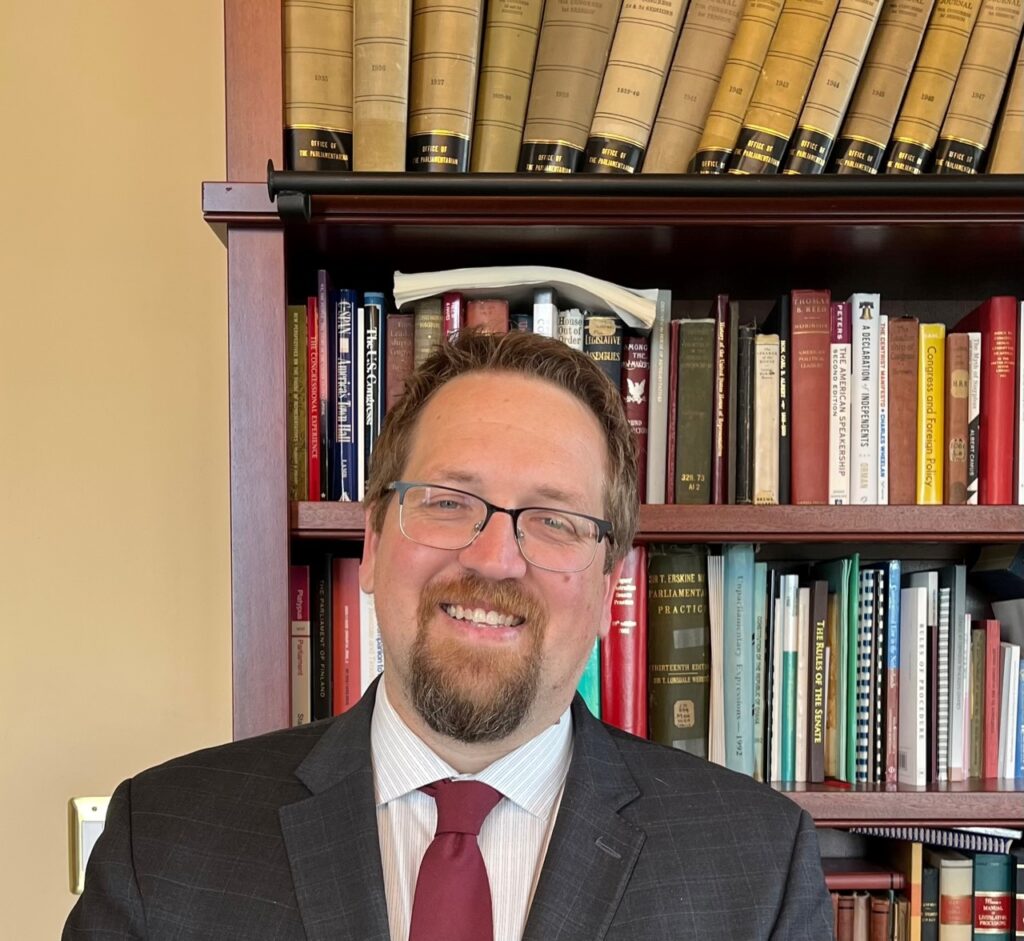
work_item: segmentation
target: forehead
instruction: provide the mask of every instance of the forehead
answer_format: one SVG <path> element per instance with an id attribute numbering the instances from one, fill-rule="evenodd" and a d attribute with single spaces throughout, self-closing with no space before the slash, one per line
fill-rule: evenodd
<path id="1" fill-rule="evenodd" d="M 569 392 L 544 379 L 502 371 L 465 373 L 440 387 L 427 402 L 414 425 L 404 477 L 469 487 L 508 486 L 511 477 L 519 486 L 515 500 L 546 493 L 580 497 L 590 504 L 601 497 L 607 463 L 607 447 L 602 427 L 589 407 Z"/>

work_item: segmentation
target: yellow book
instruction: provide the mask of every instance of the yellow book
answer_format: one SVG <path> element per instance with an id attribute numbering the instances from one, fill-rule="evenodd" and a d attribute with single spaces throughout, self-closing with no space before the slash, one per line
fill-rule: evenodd
<path id="1" fill-rule="evenodd" d="M 1018 53 L 1009 90 L 1007 94 L 999 124 L 993 138 L 993 150 L 987 173 L 1024 173 L 1024 43 Z"/>
<path id="2" fill-rule="evenodd" d="M 918 388 L 918 415 L 916 491 L 916 504 L 943 504 L 945 344 L 945 326 L 940 323 L 921 323 L 919 327 Z"/>

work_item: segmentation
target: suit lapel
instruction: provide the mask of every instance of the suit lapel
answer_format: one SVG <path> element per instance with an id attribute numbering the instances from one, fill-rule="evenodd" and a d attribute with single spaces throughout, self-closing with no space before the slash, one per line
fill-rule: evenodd
<path id="1" fill-rule="evenodd" d="M 389 941 L 389 932 L 378 837 L 370 745 L 370 723 L 375 697 L 374 686 L 353 709 L 336 719 L 296 771 L 296 776 L 312 791 L 312 797 L 281 808 L 280 818 L 300 912 L 308 941 Z"/>
<path id="2" fill-rule="evenodd" d="M 577 695 L 573 703 L 574 737 L 573 756 L 554 828 L 524 934 L 524 941 L 599 941 L 604 938 L 625 889 L 645 839 L 644 832 L 622 818 L 618 811 L 639 796 L 639 789 L 605 728 L 592 716 Z"/>

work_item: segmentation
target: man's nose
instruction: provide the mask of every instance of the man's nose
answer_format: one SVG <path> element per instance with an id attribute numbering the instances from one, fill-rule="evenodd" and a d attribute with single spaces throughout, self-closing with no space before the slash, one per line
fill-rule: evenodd
<path id="1" fill-rule="evenodd" d="M 484 576 L 494 579 L 522 577 L 526 572 L 527 564 L 521 552 L 516 538 L 511 514 L 505 511 L 498 510 L 493 513 L 471 544 L 460 551 L 460 563 Z"/>

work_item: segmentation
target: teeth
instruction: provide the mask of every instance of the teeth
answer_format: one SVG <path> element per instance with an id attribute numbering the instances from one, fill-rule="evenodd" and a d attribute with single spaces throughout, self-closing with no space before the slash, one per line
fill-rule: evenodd
<path id="1" fill-rule="evenodd" d="M 486 610 L 482 608 L 465 608 L 460 605 L 447 604 L 442 606 L 443 610 L 452 618 L 494 627 L 510 627 L 522 623 L 522 619 L 509 614 L 502 614 L 494 610 Z"/>

